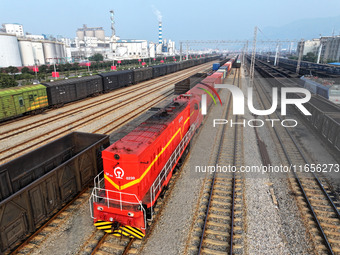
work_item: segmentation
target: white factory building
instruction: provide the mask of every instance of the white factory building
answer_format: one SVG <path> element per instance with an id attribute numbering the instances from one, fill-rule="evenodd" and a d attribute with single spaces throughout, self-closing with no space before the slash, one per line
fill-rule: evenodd
<path id="1" fill-rule="evenodd" d="M 70 49 L 72 57 L 75 61 L 82 61 L 95 54 L 98 53 L 102 54 L 106 60 L 135 59 L 140 59 L 149 57 L 153 58 L 157 56 L 167 56 L 175 54 L 175 42 L 171 41 L 163 40 L 162 27 L 162 23 L 159 21 L 158 30 L 158 43 L 148 42 L 147 40 L 129 39 L 123 39 L 117 36 L 115 32 L 113 11 L 110 11 L 111 15 L 111 23 L 112 35 L 109 37 L 105 36 L 105 33 L 102 27 L 89 27 L 86 25 L 76 31 L 76 37 L 70 45 Z"/>
<path id="2" fill-rule="evenodd" d="M 111 52 L 110 48 L 110 44 L 111 38 L 105 36 L 105 33 L 102 27 L 87 27 L 87 25 L 82 25 L 84 26 L 76 31 L 76 37 L 70 44 L 70 50 L 72 58 L 76 61 L 84 60 L 93 55 L 97 53 L 102 54 L 105 59 L 110 52 Z"/>
<path id="3" fill-rule="evenodd" d="M 98 52 L 103 55 L 105 60 L 138 59 L 161 56 L 170 56 L 175 54 L 175 42 L 168 40 L 163 40 L 162 23 L 159 21 L 158 30 L 158 43 L 148 42 L 147 40 L 129 39 L 122 39 L 115 34 L 113 18 L 113 11 L 110 11 L 111 15 L 112 28 L 112 36 L 106 36 L 102 27 L 88 27 L 84 25 L 76 31 L 76 35 L 75 39 L 61 38 L 56 39 L 51 37 L 48 41 L 45 36 L 39 35 L 25 34 L 23 26 L 19 24 L 3 24 L 0 30 L 0 67 L 17 66 L 17 67 L 72 62 L 76 61 L 79 62 L 84 61 Z"/>
<path id="4" fill-rule="evenodd" d="M 17 38 L 15 35 L 3 33 L 0 33 L 0 68 L 2 67 L 15 66 L 22 66 L 22 64 L 19 47 L 19 43 Z"/>
<path id="5" fill-rule="evenodd" d="M 321 36 L 320 38 L 316 38 L 311 40 L 302 41 L 298 43 L 297 50 L 297 54 L 300 54 L 301 50 L 303 51 L 302 54 L 305 55 L 308 53 L 312 53 L 316 56 L 317 56 L 318 61 L 322 63 L 327 63 L 328 61 L 332 61 L 339 62 L 340 60 L 340 35 L 336 35 L 332 36 Z"/>
<path id="6" fill-rule="evenodd" d="M 6 32 L 4 33 L 15 35 L 19 37 L 23 37 L 24 35 L 23 25 L 15 23 L 13 24 L 5 24 L 1 25 L 3 26 L 3 32 Z"/>
<path id="7" fill-rule="evenodd" d="M 117 36 L 114 35 L 110 37 L 105 36 L 105 33 L 102 27 L 88 27 L 84 24 L 83 27 L 78 29 L 76 32 L 76 36 L 75 40 L 71 44 L 71 52 L 72 56 L 75 60 L 80 61 L 85 59 L 97 53 L 103 54 L 104 59 L 114 60 L 112 59 L 124 59 L 145 58 L 149 57 L 148 42 L 145 40 L 125 39 L 121 39 Z"/>
<path id="8" fill-rule="evenodd" d="M 65 43 L 54 40 L 47 40 L 41 35 L 25 35 L 23 31 L 23 26 L 18 24 L 3 24 L 0 34 L 0 67 L 17 66 L 15 67 L 25 66 L 29 66 L 58 63 L 64 63 L 67 58 L 67 52 Z"/>

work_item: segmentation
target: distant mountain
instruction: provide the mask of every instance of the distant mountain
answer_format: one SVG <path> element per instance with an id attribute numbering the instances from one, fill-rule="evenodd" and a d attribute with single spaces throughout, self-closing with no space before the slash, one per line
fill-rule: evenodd
<path id="1" fill-rule="evenodd" d="M 269 38 L 274 39 L 272 38 L 279 39 L 295 39 L 299 40 L 303 38 L 306 40 L 314 38 L 319 38 L 321 33 L 322 36 L 331 36 L 334 28 L 334 34 L 339 36 L 340 32 L 340 16 L 336 16 L 338 17 L 305 19 L 296 21 L 280 27 L 266 27 L 261 29 L 265 37 L 261 33 L 258 34 L 259 38 L 264 39 Z"/>

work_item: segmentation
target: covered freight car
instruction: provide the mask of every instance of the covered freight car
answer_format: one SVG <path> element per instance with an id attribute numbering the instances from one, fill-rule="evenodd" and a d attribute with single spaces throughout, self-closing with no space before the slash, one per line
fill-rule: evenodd
<path id="1" fill-rule="evenodd" d="M 134 76 L 134 84 L 151 79 L 152 79 L 153 71 L 151 67 L 146 67 L 148 68 L 143 68 L 135 69 L 133 70 Z"/>
<path id="2" fill-rule="evenodd" d="M 101 93 L 103 89 L 103 86 L 101 77 L 97 75 L 94 76 L 77 78 L 73 79 L 63 80 L 45 83 L 42 83 L 47 89 L 48 98 L 50 106 L 56 105 L 60 105 L 74 101 L 79 100 L 98 93 Z"/>
<path id="3" fill-rule="evenodd" d="M 109 145 L 109 138 L 105 135 L 74 132 L 56 140 L 33 151 L 0 166 L 0 253 L 4 252 L 13 248 L 16 243 L 21 240 L 28 234 L 34 231 L 40 224 L 48 219 L 56 210 L 61 208 L 63 203 L 67 202 L 80 191 L 101 171 L 102 167 L 100 159 L 100 152 Z"/>
<path id="4" fill-rule="evenodd" d="M 152 66 L 153 70 L 153 78 L 158 78 L 156 77 L 162 76 L 167 74 L 167 65 L 154 65 L 156 66 Z"/>
<path id="5" fill-rule="evenodd" d="M 170 63 L 172 64 L 168 64 L 167 67 L 167 74 L 173 73 L 177 71 L 178 70 L 178 66 L 177 63 Z"/>
<path id="6" fill-rule="evenodd" d="M 25 113 L 34 111 L 38 111 L 48 106 L 48 102 L 46 90 L 46 87 L 42 85 L 29 85 L 25 86 L 15 87 L 3 89 L 0 90 L 0 121 L 13 117 L 18 116 Z"/>
<path id="7" fill-rule="evenodd" d="M 108 91 L 113 90 L 130 85 L 134 83 L 134 72 L 131 70 L 125 70 L 123 71 L 111 72 L 99 74 L 103 79 L 103 85 L 104 91 Z"/>

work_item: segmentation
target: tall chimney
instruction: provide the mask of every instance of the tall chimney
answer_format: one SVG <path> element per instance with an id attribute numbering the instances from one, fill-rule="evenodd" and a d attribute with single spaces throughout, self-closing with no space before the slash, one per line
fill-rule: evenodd
<path id="1" fill-rule="evenodd" d="M 159 44 L 162 44 L 163 43 L 162 36 L 162 23 L 160 20 L 159 25 Z"/>
<path id="2" fill-rule="evenodd" d="M 110 10 L 111 27 L 112 34 L 112 38 L 116 37 L 115 36 L 116 31 L 115 30 L 114 14 L 114 11 L 112 10 Z"/>

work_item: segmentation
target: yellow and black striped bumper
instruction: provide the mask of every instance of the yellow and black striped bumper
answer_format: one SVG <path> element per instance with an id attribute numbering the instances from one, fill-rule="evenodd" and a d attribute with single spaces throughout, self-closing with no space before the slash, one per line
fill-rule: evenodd
<path id="1" fill-rule="evenodd" d="M 113 222 L 102 221 L 98 221 L 94 224 L 98 230 L 103 230 L 107 233 L 112 234 L 116 236 L 125 236 L 130 238 L 134 238 L 141 239 L 146 235 L 139 229 L 134 227 L 128 226 L 121 226 L 117 229 L 113 229 Z"/>

